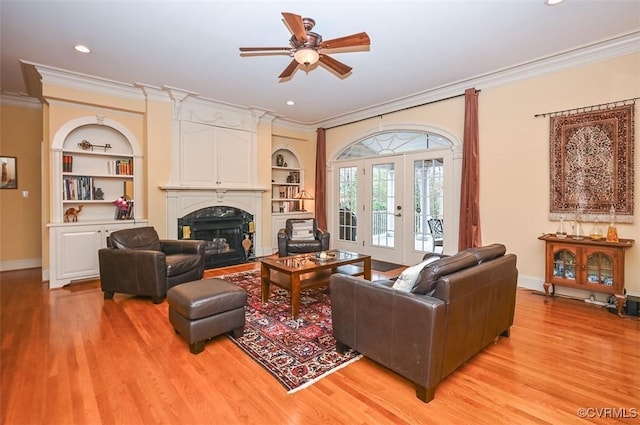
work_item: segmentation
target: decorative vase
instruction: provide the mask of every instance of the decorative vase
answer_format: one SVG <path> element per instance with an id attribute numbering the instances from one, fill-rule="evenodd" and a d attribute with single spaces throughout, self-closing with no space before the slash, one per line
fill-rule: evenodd
<path id="1" fill-rule="evenodd" d="M 598 240 L 602 239 L 603 235 L 601 227 L 600 226 L 598 218 L 594 219 L 594 223 L 593 227 L 590 232 L 589 236 L 594 240 Z"/>
<path id="2" fill-rule="evenodd" d="M 567 234 L 566 229 L 564 223 L 564 217 L 562 214 L 560 217 L 560 222 L 558 227 L 556 231 L 556 237 L 563 239 L 567 237 Z"/>
<path id="3" fill-rule="evenodd" d="M 580 240 L 584 238 L 584 232 L 582 227 L 580 214 L 578 211 L 575 216 L 573 227 L 574 233 L 573 238 L 577 240 Z"/>
<path id="4" fill-rule="evenodd" d="M 609 242 L 617 242 L 619 241 L 615 220 L 615 209 L 613 205 L 612 205 L 610 209 L 610 224 L 607 231 L 606 241 Z"/>
<path id="5" fill-rule="evenodd" d="M 249 238 L 249 234 L 245 234 L 245 236 L 242 242 L 242 245 L 245 252 L 245 258 L 248 259 L 249 257 L 249 252 L 252 245 L 252 241 Z"/>

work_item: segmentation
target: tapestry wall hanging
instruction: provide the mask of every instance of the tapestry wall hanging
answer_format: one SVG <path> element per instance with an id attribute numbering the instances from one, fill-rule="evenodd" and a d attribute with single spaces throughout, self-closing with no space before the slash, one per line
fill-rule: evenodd
<path id="1" fill-rule="evenodd" d="M 611 107 L 594 111 L 552 116 L 550 122 L 550 219 L 559 221 L 561 214 L 568 218 L 580 213 L 582 220 L 593 220 L 608 221 L 611 205 L 615 208 L 616 222 L 633 222 L 634 209 L 634 104 Z"/>

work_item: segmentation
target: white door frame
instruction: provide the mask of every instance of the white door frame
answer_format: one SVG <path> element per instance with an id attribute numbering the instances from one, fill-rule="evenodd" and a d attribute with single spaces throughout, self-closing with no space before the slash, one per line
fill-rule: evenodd
<path id="1" fill-rule="evenodd" d="M 403 196 L 405 205 L 413 199 L 413 162 L 417 159 L 443 158 L 445 166 L 445 182 L 444 213 L 447 224 L 444 228 L 444 254 L 452 254 L 457 252 L 458 242 L 462 163 L 462 142 L 458 137 L 448 131 L 434 127 L 417 125 L 399 124 L 364 132 L 354 140 L 360 140 L 368 134 L 373 134 L 382 130 L 397 130 L 410 129 L 438 134 L 446 138 L 452 143 L 451 148 L 437 149 L 432 149 L 404 154 L 402 166 L 404 170 Z M 337 236 L 339 231 L 339 217 L 335 212 L 339 209 L 338 188 L 338 167 L 357 165 L 362 170 L 364 158 L 338 162 L 330 159 L 327 164 L 327 224 L 332 234 L 331 241 L 331 246 L 335 248 L 364 253 L 361 241 L 352 242 L 339 240 Z M 402 251 L 402 260 L 397 262 L 407 265 L 415 264 L 421 260 L 424 253 L 415 251 L 411 240 L 405 236 L 405 241 Z M 405 235 L 413 234 L 412 224 L 415 219 L 415 213 L 412 208 L 403 207 L 404 217 L 402 230 Z M 350 142 L 340 148 L 340 151 L 350 144 Z M 374 257 L 382 260 L 386 259 Z M 362 211 L 357 212 L 361 215 Z"/>
<path id="2" fill-rule="evenodd" d="M 382 156 L 353 161 L 343 162 L 334 164 L 337 169 L 348 167 L 357 167 L 358 171 L 357 225 L 357 241 L 339 240 L 339 220 L 335 219 L 336 208 L 332 208 L 330 214 L 333 219 L 331 230 L 333 240 L 332 244 L 335 248 L 354 251 L 371 256 L 375 259 L 397 263 L 402 263 L 404 259 L 404 253 L 406 249 L 404 241 L 405 227 L 405 205 L 403 201 L 406 191 L 404 187 L 403 158 L 402 155 Z M 374 165 L 393 164 L 394 176 L 394 193 L 392 210 L 387 217 L 393 221 L 388 224 L 393 231 L 386 240 L 392 246 L 386 246 L 375 243 L 372 239 L 372 213 L 371 209 L 372 195 L 372 170 Z M 339 172 L 336 172 L 332 180 L 333 186 L 332 195 L 337 198 Z"/>

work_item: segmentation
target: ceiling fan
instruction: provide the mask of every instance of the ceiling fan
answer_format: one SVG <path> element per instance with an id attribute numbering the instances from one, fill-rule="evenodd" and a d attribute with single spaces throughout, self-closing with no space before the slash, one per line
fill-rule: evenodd
<path id="1" fill-rule="evenodd" d="M 324 53 L 323 50 L 344 49 L 348 48 L 370 46 L 369 36 L 364 32 L 359 33 L 324 41 L 321 35 L 311 31 L 315 25 L 315 21 L 311 18 L 301 16 L 291 13 L 282 12 L 286 24 L 292 34 L 288 47 L 240 47 L 241 56 L 249 56 L 255 54 L 285 54 L 294 58 L 279 76 L 280 79 L 286 79 L 292 76 L 301 64 L 306 68 L 318 62 L 327 67 L 342 77 L 351 72 L 352 68 Z"/>

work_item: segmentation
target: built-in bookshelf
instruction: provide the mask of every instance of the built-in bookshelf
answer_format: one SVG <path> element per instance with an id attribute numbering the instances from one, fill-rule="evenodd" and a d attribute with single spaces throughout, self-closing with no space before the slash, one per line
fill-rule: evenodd
<path id="1" fill-rule="evenodd" d="M 134 159 L 131 146 L 123 135 L 104 126 L 83 126 L 69 134 L 63 145 L 61 175 L 62 217 L 68 208 L 79 208 L 82 204 L 82 213 L 78 217 L 78 221 L 95 221 L 121 219 L 124 215 L 120 214 L 113 202 L 119 198 L 124 197 L 133 202 L 133 182 L 136 177 L 134 166 Z M 131 207 L 124 217 L 133 217 Z"/>
<path id="2" fill-rule="evenodd" d="M 51 288 L 60 287 L 72 281 L 97 277 L 99 273 L 98 250 L 105 247 L 110 233 L 121 229 L 147 225 L 147 221 L 140 218 L 140 213 L 133 208 L 136 192 L 142 190 L 138 178 L 141 165 L 140 145 L 128 129 L 117 122 L 100 116 L 79 118 L 66 123 L 54 136 L 51 149 L 52 190 L 51 195 L 50 249 L 50 269 L 49 284 Z"/>
<path id="3" fill-rule="evenodd" d="M 281 213 L 289 213 L 299 211 L 299 207 L 300 201 L 294 197 L 300 192 L 302 185 L 302 177 L 303 175 L 298 158 L 294 153 L 286 149 L 278 149 L 272 155 L 272 213 L 276 214 Z"/>
<path id="4" fill-rule="evenodd" d="M 294 152 L 285 148 L 281 148 L 274 151 L 272 155 L 272 188 L 271 192 L 272 226 L 272 248 L 277 251 L 277 236 L 278 230 L 285 227 L 286 220 L 289 218 L 312 218 L 314 213 L 307 211 L 300 211 L 302 202 L 294 197 L 304 188 L 304 171 L 300 160 Z"/>

